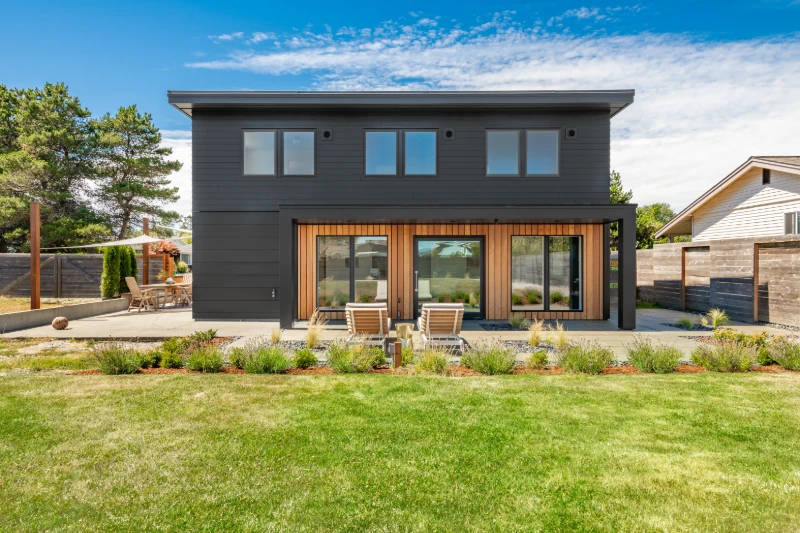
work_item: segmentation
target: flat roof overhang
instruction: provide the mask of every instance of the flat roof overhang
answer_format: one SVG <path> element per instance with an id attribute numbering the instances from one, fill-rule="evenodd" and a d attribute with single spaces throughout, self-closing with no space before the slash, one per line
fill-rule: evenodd
<path id="1" fill-rule="evenodd" d="M 558 110 L 605 110 L 613 117 L 633 102 L 635 90 L 625 90 L 591 91 L 375 91 L 363 92 L 279 91 L 168 91 L 168 102 L 191 119 L 193 109 L 235 108 L 324 108 L 328 109 L 381 108 L 391 109 L 404 108 L 448 108 Z"/>

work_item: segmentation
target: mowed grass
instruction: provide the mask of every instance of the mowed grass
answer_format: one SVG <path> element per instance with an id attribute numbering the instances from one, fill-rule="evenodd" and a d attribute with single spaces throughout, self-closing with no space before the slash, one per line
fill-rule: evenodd
<path id="1" fill-rule="evenodd" d="M 74 342 L 74 346 L 69 346 L 69 349 L 61 348 L 46 348 L 34 353 L 25 353 L 23 349 L 45 343 L 53 339 L 32 338 L 28 339 L 12 339 L 0 338 L 0 372 L 15 370 L 27 370 L 31 371 L 50 370 L 81 370 L 97 367 L 89 358 L 90 348 L 83 342 Z"/>
<path id="2" fill-rule="evenodd" d="M 535 375 L 468 378 L 372 375 L 314 376 L 185 375 L 83 376 L 46 373 L 0 377 L 0 531 L 637 531 L 797 531 L 800 515 L 800 374 L 544 376 Z"/>

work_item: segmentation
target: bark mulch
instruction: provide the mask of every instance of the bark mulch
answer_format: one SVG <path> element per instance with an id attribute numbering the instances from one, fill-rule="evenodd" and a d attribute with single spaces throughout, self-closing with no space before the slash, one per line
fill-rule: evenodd
<path id="1" fill-rule="evenodd" d="M 284 374 L 291 375 L 318 375 L 335 374 L 332 368 L 325 366 L 315 366 L 305 369 L 295 368 L 291 368 L 285 371 Z"/>
<path id="2" fill-rule="evenodd" d="M 790 370 L 784 368 L 776 364 L 774 365 L 758 366 L 753 368 L 753 371 L 757 372 L 770 373 L 798 373 L 798 371 L 794 371 Z"/>

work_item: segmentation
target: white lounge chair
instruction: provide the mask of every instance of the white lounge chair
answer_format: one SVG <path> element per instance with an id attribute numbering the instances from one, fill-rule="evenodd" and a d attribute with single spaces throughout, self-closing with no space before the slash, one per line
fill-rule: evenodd
<path id="1" fill-rule="evenodd" d="M 464 313 L 464 304 L 452 303 L 429 303 L 422 306 L 421 314 L 417 321 L 424 349 L 431 345 L 448 346 L 456 347 L 462 354 L 464 350 L 464 341 L 460 336 Z"/>
<path id="2" fill-rule="evenodd" d="M 348 329 L 347 343 L 352 344 L 380 345 L 385 352 L 391 325 L 391 321 L 386 303 L 346 303 L 345 311 Z"/>

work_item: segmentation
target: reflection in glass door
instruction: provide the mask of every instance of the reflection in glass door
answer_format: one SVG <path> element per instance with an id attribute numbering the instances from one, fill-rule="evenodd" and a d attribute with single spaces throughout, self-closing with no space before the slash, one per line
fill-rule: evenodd
<path id="1" fill-rule="evenodd" d="M 483 243 L 481 238 L 454 238 L 450 237 L 434 238 L 420 237 L 415 240 L 415 277 L 414 281 L 415 293 L 415 308 L 418 315 L 423 303 L 463 303 L 465 308 L 465 318 L 482 318 L 483 287 L 482 280 L 482 253 Z"/>

